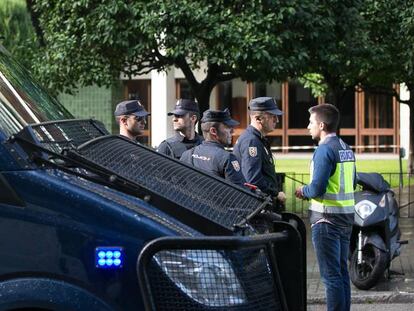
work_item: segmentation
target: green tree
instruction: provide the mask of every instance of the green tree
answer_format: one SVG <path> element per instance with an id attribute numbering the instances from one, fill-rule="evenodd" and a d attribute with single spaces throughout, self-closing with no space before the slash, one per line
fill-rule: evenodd
<path id="1" fill-rule="evenodd" d="M 368 68 L 372 68 L 371 64 L 377 57 L 376 46 L 369 36 L 369 22 L 364 18 L 365 6 L 365 1 L 359 0 L 331 0 L 329 1 L 321 1 L 317 7 L 316 16 L 325 16 L 317 24 L 318 28 L 315 27 L 315 31 L 320 34 L 317 40 L 310 40 L 306 44 L 310 50 L 309 74 L 305 74 L 301 79 L 305 86 L 310 87 L 315 95 L 325 95 L 328 102 L 337 106 L 341 109 L 346 91 L 350 89 L 354 90 L 356 86 L 364 82 L 367 77 Z"/>
<path id="2" fill-rule="evenodd" d="M 4 0 L 0 2 L 0 32 L 1 42 L 15 58 L 27 68 L 30 69 L 37 50 L 37 41 L 30 18 L 30 15 L 27 10 L 25 0 Z"/>
<path id="3" fill-rule="evenodd" d="M 275 1 L 267 0 L 244 1 L 240 0 L 217 0 L 213 1 L 191 0 L 144 0 L 140 1 L 116 0 L 32 0 L 34 4 L 33 8 L 38 17 L 41 30 L 41 36 L 45 44 L 42 55 L 43 60 L 36 69 L 49 89 L 60 91 L 70 91 L 81 85 L 109 85 L 113 79 L 118 78 L 121 71 L 129 75 L 146 73 L 152 70 L 162 71 L 174 66 L 182 70 L 203 111 L 208 108 L 209 96 L 214 86 L 221 82 L 237 77 L 250 81 L 260 81 L 283 80 L 290 76 L 295 76 L 305 68 L 308 57 L 307 47 L 303 44 L 305 36 L 312 36 L 317 39 L 318 35 L 313 32 L 313 24 L 320 18 L 313 14 L 315 3 L 310 0 Z M 206 64 L 205 78 L 201 81 L 197 81 L 192 70 L 199 68 Z"/>
<path id="4" fill-rule="evenodd" d="M 335 104 L 340 108 L 343 104 L 342 98 L 347 89 L 354 89 L 357 85 L 363 90 L 392 95 L 396 97 L 399 102 L 407 104 L 410 108 L 410 133 L 414 133 L 414 96 L 410 95 L 409 100 L 402 100 L 393 86 L 396 83 L 405 83 L 411 95 L 414 91 L 414 8 L 410 0 L 356 0 L 342 1 L 332 0 L 321 4 L 318 8 L 326 13 L 326 18 L 319 21 L 319 32 L 315 26 L 314 30 L 320 35 L 318 40 L 306 42 L 310 52 L 310 59 L 308 71 L 301 79 L 305 86 L 311 88 L 315 95 L 325 95 L 328 102 Z M 410 135 L 410 142 L 408 168 L 409 172 L 414 173 L 414 158 L 413 154 L 414 142 L 414 135 Z M 329 28 L 331 32 L 323 32 L 320 28 Z"/>
<path id="5" fill-rule="evenodd" d="M 414 144 L 414 42 L 414 7 L 411 0 L 366 0 L 366 6 L 365 17 L 369 24 L 369 31 L 370 37 L 375 43 L 377 56 L 370 64 L 369 72 L 366 79 L 362 85 L 365 89 L 392 95 L 396 97 L 399 102 L 407 104 L 410 110 L 410 141 L 408 167 L 408 172 L 414 173 L 414 156 L 413 152 Z M 405 83 L 410 93 L 410 97 L 406 100 L 401 99 L 399 95 L 393 87 L 394 83 Z"/>

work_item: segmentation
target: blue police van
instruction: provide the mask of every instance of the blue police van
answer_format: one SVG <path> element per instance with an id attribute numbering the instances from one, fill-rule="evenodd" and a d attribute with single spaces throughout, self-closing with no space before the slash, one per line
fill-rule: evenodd
<path id="1" fill-rule="evenodd" d="M 99 121 L 87 119 L 74 119 L 70 113 L 31 79 L 27 71 L 14 61 L 5 49 L 0 46 L 0 310 L 295 310 L 306 310 L 306 279 L 304 226 L 299 218 L 289 213 L 278 215 L 270 211 L 271 204 L 266 197 L 260 196 L 119 136 L 110 134 Z"/>

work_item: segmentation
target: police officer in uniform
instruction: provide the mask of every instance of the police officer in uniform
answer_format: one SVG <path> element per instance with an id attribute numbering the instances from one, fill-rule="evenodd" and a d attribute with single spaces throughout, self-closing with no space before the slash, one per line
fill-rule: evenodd
<path id="1" fill-rule="evenodd" d="M 126 101 L 122 101 L 117 105 L 114 113 L 116 121 L 119 125 L 119 134 L 137 142 L 138 136 L 142 135 L 146 124 L 146 119 L 150 114 L 145 109 L 142 105 L 139 100 L 130 100 Z"/>
<path id="2" fill-rule="evenodd" d="M 355 164 L 355 157 L 349 146 L 336 135 L 339 121 L 339 112 L 335 106 L 328 104 L 320 104 L 309 109 L 310 115 L 308 129 L 313 139 L 318 141 L 318 148 L 315 150 L 311 164 L 311 183 L 298 188 L 295 193 L 296 197 L 310 200 L 309 216 L 311 224 L 312 240 L 319 266 L 321 277 L 326 289 L 327 301 L 327 310 L 344 311 L 349 311 L 351 303 L 351 291 L 347 264 L 350 239 L 354 217 L 354 211 Z"/>
<path id="3" fill-rule="evenodd" d="M 215 110 L 208 110 L 204 112 L 201 121 L 201 128 L 203 132 L 204 140 L 201 145 L 195 147 L 183 153 L 181 160 L 197 168 L 202 169 L 238 185 L 243 186 L 245 182 L 244 178 L 241 172 L 240 164 L 236 158 L 232 153 L 226 151 L 223 147 L 230 145 L 234 126 L 240 124 L 231 118 L 229 111 L 227 109 L 223 111 Z"/>
<path id="4" fill-rule="evenodd" d="M 203 138 L 195 132 L 195 126 L 199 118 L 199 110 L 198 105 L 195 101 L 188 99 L 179 99 L 177 102 L 174 110 L 168 113 L 169 116 L 173 115 L 173 126 L 176 133 L 174 136 L 166 139 L 158 146 L 157 151 L 172 157 L 176 159 L 180 159 L 181 155 L 186 151 L 200 144 L 203 140 Z"/>
<path id="5" fill-rule="evenodd" d="M 240 162 L 241 166 L 241 170 L 247 183 L 257 186 L 264 193 L 272 196 L 277 211 L 281 211 L 282 207 L 276 203 L 284 203 L 286 199 L 285 195 L 281 190 L 281 185 L 278 180 L 275 170 L 274 162 L 269 143 L 265 136 L 274 130 L 278 121 L 278 116 L 283 115 L 282 111 L 278 109 L 276 102 L 272 97 L 259 97 L 251 100 L 249 104 L 249 110 L 251 122 L 245 131 L 241 135 L 235 144 L 233 152 Z"/>

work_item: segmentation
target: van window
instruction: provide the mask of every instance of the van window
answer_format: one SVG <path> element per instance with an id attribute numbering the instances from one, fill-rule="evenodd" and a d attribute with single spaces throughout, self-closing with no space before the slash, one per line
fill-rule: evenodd
<path id="1" fill-rule="evenodd" d="M 9 53 L 4 48 L 0 46 L 0 128 L 5 134 L 9 136 L 19 131 L 28 124 L 43 122 L 54 120 L 70 119 L 74 117 L 54 98 L 53 98 L 31 78 L 29 73 L 23 67 L 13 60 Z"/>

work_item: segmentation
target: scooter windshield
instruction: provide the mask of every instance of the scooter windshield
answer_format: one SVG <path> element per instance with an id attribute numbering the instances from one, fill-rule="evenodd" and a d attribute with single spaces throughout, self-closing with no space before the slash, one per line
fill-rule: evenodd
<path id="1" fill-rule="evenodd" d="M 19 132 L 22 128 L 28 124 L 43 122 L 53 120 L 71 119 L 73 117 L 57 100 L 53 98 L 41 87 L 32 79 L 28 71 L 12 59 L 11 55 L 0 45 L 0 130 L 6 137 Z"/>

